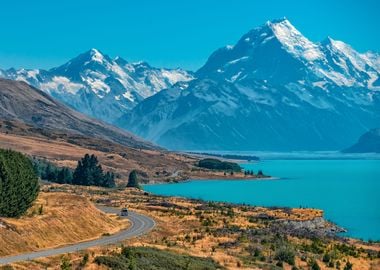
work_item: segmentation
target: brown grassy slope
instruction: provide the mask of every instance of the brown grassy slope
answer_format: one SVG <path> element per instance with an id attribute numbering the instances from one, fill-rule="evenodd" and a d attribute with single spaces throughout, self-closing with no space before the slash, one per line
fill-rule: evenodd
<path id="1" fill-rule="evenodd" d="M 228 174 L 226 176 L 221 172 L 212 171 L 199 168 L 194 166 L 199 157 L 194 157 L 184 154 L 158 150 L 138 149 L 123 146 L 119 144 L 114 144 L 103 140 L 81 137 L 76 138 L 59 136 L 44 136 L 39 133 L 26 132 L 24 127 L 12 121 L 12 129 L 7 128 L 8 124 L 0 121 L 0 148 L 11 149 L 33 156 L 45 158 L 59 166 L 75 167 L 79 159 L 87 153 L 92 153 L 97 156 L 104 169 L 117 173 L 120 183 L 126 183 L 130 171 L 136 169 L 144 173 L 139 179 L 145 179 L 150 182 L 160 182 L 182 180 L 192 178 L 200 179 L 247 178 L 243 173 L 236 173 L 232 176 Z"/>
<path id="2" fill-rule="evenodd" d="M 322 254 L 318 254 L 304 250 L 303 245 L 310 245 L 314 242 L 308 238 L 293 236 L 284 232 L 266 230 L 272 223 L 283 219 L 297 221 L 311 220 L 319 217 L 324 213 L 320 210 L 314 209 L 303 209 L 269 208 L 232 205 L 220 203 L 209 203 L 196 200 L 189 200 L 181 198 L 147 195 L 142 191 L 132 189 L 118 190 L 108 190 L 103 188 L 62 185 L 46 185 L 42 189 L 53 193 L 56 189 L 70 193 L 80 194 L 88 198 L 92 201 L 107 201 L 107 205 L 112 205 L 118 207 L 127 207 L 132 210 L 154 217 L 157 227 L 147 235 L 123 241 L 123 245 L 144 246 L 149 246 L 202 257 L 210 257 L 224 266 L 228 269 L 281 269 L 274 266 L 278 261 L 273 259 L 275 252 L 271 247 L 280 248 L 277 244 L 277 232 L 281 235 L 286 234 L 287 242 L 296 252 L 296 262 L 298 269 L 309 269 L 307 262 L 300 259 L 304 256 L 308 259 L 316 258 L 322 270 L 329 269 L 322 261 L 323 254 L 331 249 L 333 244 L 349 244 L 342 240 L 330 238 L 321 239 L 325 243 Z M 365 250 L 360 251 L 361 247 L 371 250 L 378 250 L 379 244 L 363 245 L 354 240 L 349 245 L 354 245 L 358 253 L 357 257 L 346 254 L 337 254 L 342 270 L 346 260 L 351 261 L 354 265 L 353 269 L 361 269 L 366 270 L 379 269 L 380 262 L 378 258 L 369 259 Z M 40 269 L 41 265 L 56 267 L 61 263 L 61 256 L 56 256 L 18 264 L 26 269 Z M 85 269 L 99 269 L 97 265 L 91 262 L 95 256 L 110 254 L 119 248 L 117 246 L 104 248 L 100 247 L 91 249 L 89 263 Z M 83 257 L 84 252 L 69 255 L 74 268 L 78 266 Z M 260 249 L 265 261 L 252 255 L 252 251 L 256 248 Z M 275 219 L 250 219 L 264 214 Z M 291 270 L 291 266 L 285 263 L 284 269 Z M 234 210 L 232 215 L 227 212 L 228 208 Z M 250 233 L 251 230 L 258 230 L 258 234 Z M 206 219 L 212 222 L 205 223 Z"/>
<path id="3" fill-rule="evenodd" d="M 78 160 L 87 153 L 92 153 L 97 156 L 104 169 L 113 171 L 119 175 L 122 182 L 126 182 L 129 172 L 133 169 L 137 169 L 146 173 L 148 178 L 160 181 L 170 178 L 175 171 L 182 171 L 176 178 L 183 178 L 186 172 L 190 172 L 195 160 L 185 156 L 173 153 L 157 151 L 158 150 L 141 150 L 120 146 L 122 145 L 113 145 L 110 151 L 95 150 L 88 147 L 81 146 L 58 139 L 48 139 L 39 137 L 23 136 L 1 133 L 0 131 L 0 148 L 9 148 L 33 156 L 45 158 L 60 166 L 67 166 L 73 168 L 76 166 Z M 99 143 L 99 149 L 104 148 Z M 159 172 L 158 177 L 156 172 Z"/>
<path id="4" fill-rule="evenodd" d="M 120 129 L 100 121 L 93 119 L 73 110 L 54 99 L 45 93 L 23 82 L 3 79 L 0 79 L 0 119 L 19 122 L 37 129 L 41 128 L 45 132 L 51 131 L 79 135 L 101 139 L 131 147 L 145 148 L 149 149 L 158 147 L 141 139 L 129 132 Z"/>
<path id="5" fill-rule="evenodd" d="M 2 225 L 0 228 L 0 256 L 15 254 L 68 244 L 91 239 L 97 238 L 106 233 L 114 233 L 128 226 L 128 221 L 106 215 L 98 210 L 83 197 L 75 195 L 62 193 L 56 193 L 52 194 L 46 193 L 41 193 L 34 205 L 26 216 L 19 219 L 9 218 L 2 218 L 0 221 Z M 41 205 L 43 206 L 41 216 L 38 211 Z"/>

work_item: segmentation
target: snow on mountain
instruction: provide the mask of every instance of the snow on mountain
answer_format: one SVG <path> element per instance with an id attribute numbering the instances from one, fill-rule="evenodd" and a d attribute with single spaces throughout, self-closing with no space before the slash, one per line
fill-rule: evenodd
<path id="1" fill-rule="evenodd" d="M 47 70 L 43 70 L 35 69 L 31 70 L 21 69 L 17 70 L 11 69 L 4 71 L 0 71 L 0 76 L 11 79 L 24 81 L 48 93 L 59 100 L 79 111 L 96 118 L 104 120 L 111 123 L 132 108 L 142 100 L 158 92 L 163 89 L 170 87 L 179 81 L 187 81 L 193 79 L 193 75 L 185 70 L 179 69 L 172 69 L 154 68 L 144 62 L 130 63 L 120 57 L 113 59 L 96 49 L 91 49 L 69 61 L 61 66 Z"/>
<path id="2" fill-rule="evenodd" d="M 271 29 L 273 34 L 271 37 L 276 37 L 286 49 L 295 56 L 308 61 L 312 61 L 319 60 L 324 58 L 324 56 L 319 47 L 319 46 L 310 41 L 306 38 L 286 19 L 282 19 L 271 22 L 267 22 L 266 26 Z"/>
<path id="3" fill-rule="evenodd" d="M 144 100 L 127 115 L 118 120 L 118 124 L 146 138 L 169 148 L 180 149 L 281 150 L 321 150 L 342 149 L 352 144 L 360 134 L 380 123 L 379 55 L 375 53 L 359 53 L 345 43 L 328 38 L 320 43 L 313 42 L 304 37 L 286 18 L 269 22 L 248 32 L 234 46 L 230 45 L 217 50 L 211 55 L 205 65 L 196 72 L 196 78 L 185 85 L 177 84 L 172 87 Z"/>

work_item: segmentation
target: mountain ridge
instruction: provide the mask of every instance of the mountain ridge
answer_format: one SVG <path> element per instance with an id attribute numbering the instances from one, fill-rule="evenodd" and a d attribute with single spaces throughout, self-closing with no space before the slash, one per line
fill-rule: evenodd
<path id="1" fill-rule="evenodd" d="M 112 58 L 93 48 L 79 55 L 60 66 L 52 68 L 48 70 L 38 69 L 17 69 L 0 70 L 0 76 L 9 79 L 24 81 L 49 94 L 72 108 L 89 116 L 111 123 L 145 98 L 150 96 L 165 88 L 170 87 L 178 81 L 184 80 L 184 81 L 193 79 L 192 73 L 181 69 L 175 69 L 155 68 L 144 62 L 129 63 L 120 57 Z"/>
<path id="2" fill-rule="evenodd" d="M 306 150 L 337 150 L 347 147 L 363 132 L 375 126 L 380 120 L 380 89 L 375 83 L 379 78 L 378 55 L 368 53 L 360 54 L 345 45 L 330 38 L 326 44 L 312 42 L 305 37 L 287 20 L 283 19 L 265 24 L 250 31 L 242 36 L 234 46 L 230 45 L 216 50 L 195 74 L 196 79 L 184 84 L 179 83 L 173 87 L 144 100 L 125 116 L 118 120 L 118 125 L 170 149 L 201 150 Z"/>

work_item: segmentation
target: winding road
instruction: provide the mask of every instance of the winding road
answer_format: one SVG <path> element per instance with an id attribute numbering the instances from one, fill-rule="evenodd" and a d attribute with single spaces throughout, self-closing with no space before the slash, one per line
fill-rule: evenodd
<path id="1" fill-rule="evenodd" d="M 56 255 L 68 253 L 86 249 L 91 247 L 100 246 L 111 244 L 114 244 L 123 240 L 139 236 L 148 232 L 154 228 L 155 224 L 154 220 L 147 216 L 139 214 L 135 212 L 129 212 L 129 214 L 126 218 L 130 219 L 131 225 L 128 229 L 119 232 L 110 236 L 101 237 L 97 239 L 78 243 L 56 248 L 49 249 L 27 253 L 16 255 L 4 257 L 0 257 L 0 265 L 2 265 L 22 261 L 30 260 L 42 257 L 46 257 Z M 107 213 L 111 213 L 118 214 L 120 209 L 109 207 L 97 206 L 97 208 Z"/>

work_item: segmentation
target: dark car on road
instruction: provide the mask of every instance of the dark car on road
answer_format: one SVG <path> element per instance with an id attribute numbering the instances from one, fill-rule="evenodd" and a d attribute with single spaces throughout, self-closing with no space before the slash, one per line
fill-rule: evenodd
<path id="1" fill-rule="evenodd" d="M 120 216 L 128 216 L 128 209 L 126 208 L 122 208 L 120 212 Z"/>

